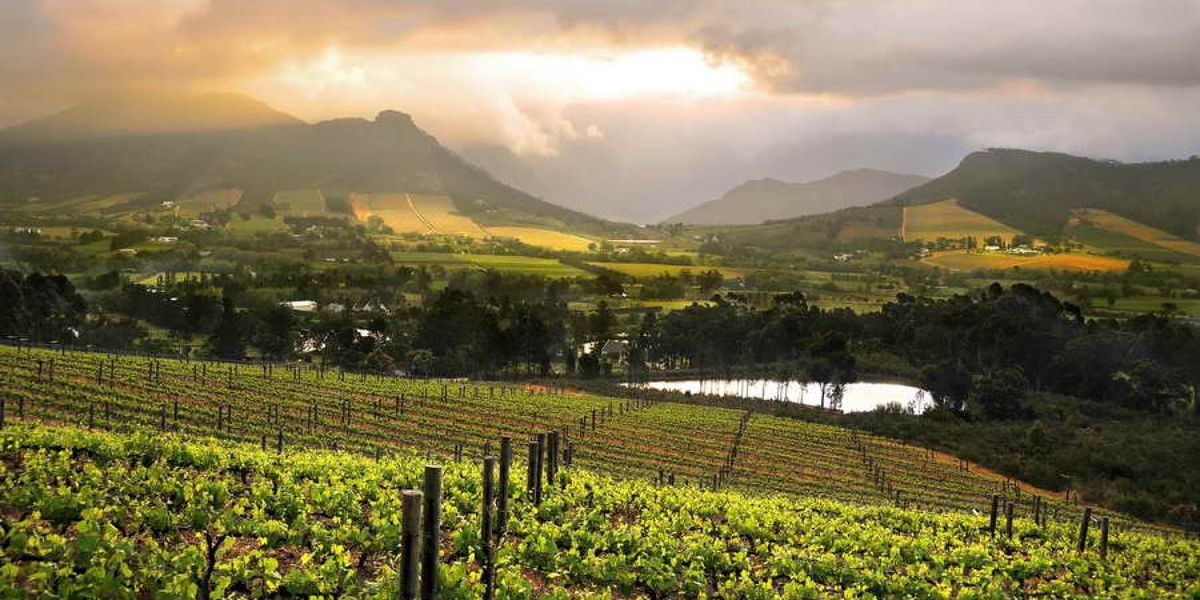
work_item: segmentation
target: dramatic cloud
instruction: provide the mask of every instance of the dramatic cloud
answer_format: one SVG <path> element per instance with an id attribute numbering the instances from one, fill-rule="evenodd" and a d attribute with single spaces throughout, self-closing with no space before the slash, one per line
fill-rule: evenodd
<path id="1" fill-rule="evenodd" d="M 413 112 L 421 125 L 514 182 L 562 203 L 625 218 L 652 219 L 714 196 L 749 177 L 812 178 L 843 168 L 871 166 L 937 174 L 968 149 L 995 144 L 1043 148 L 1132 160 L 1188 155 L 1200 151 L 1200 3 L 1193 0 L 1009 0 L 989 3 L 959 0 L 512 0 L 4 0 L 0 13 L 0 126 L 35 117 L 96 94 L 129 88 L 217 89 L 247 92 L 308 120 L 350 115 L 368 116 L 387 107 Z"/>

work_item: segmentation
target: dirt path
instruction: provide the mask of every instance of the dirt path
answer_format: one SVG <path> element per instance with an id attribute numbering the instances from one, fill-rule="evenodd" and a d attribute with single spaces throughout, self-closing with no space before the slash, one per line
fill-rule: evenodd
<path id="1" fill-rule="evenodd" d="M 903 205 L 902 210 L 902 221 L 900 226 L 899 235 L 902 242 L 906 240 L 907 227 L 908 213 L 908 207 Z"/>
<path id="2" fill-rule="evenodd" d="M 411 194 L 405 193 L 405 198 L 409 208 L 424 225 L 432 232 L 436 233 L 437 229 L 433 226 L 431 222 L 426 219 L 417 209 L 411 198 Z"/>

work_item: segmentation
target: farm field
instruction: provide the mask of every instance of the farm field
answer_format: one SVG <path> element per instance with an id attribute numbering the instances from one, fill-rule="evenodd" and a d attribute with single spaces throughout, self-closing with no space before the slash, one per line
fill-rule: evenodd
<path id="1" fill-rule="evenodd" d="M 432 233 L 431 227 L 419 217 L 410 205 L 408 194 L 400 193 L 383 193 L 381 194 L 351 194 L 350 199 L 351 207 L 356 218 L 361 221 L 365 221 L 371 216 L 377 216 L 396 233 Z"/>
<path id="2" fill-rule="evenodd" d="M 138 192 L 123 193 L 106 195 L 90 195 L 54 202 L 41 202 L 28 205 L 35 212 L 52 212 L 61 213 L 69 210 L 72 214 L 83 215 L 81 214 L 100 215 L 110 213 L 113 208 L 142 198 L 146 194 Z"/>
<path id="3" fill-rule="evenodd" d="M 437 581 L 439 598 L 479 598 L 492 586 L 498 598 L 629 598 L 1008 597 L 1025 594 L 1058 597 L 1105 597 L 1139 592 L 1152 597 L 1186 598 L 1197 592 L 1196 542 L 1126 531 L 1111 534 L 1101 559 L 1095 532 L 1078 551 L 1074 522 L 1052 520 L 1043 525 L 1022 517 L 1012 522 L 1011 533 L 989 534 L 988 516 L 935 513 L 891 507 L 867 507 L 816 498 L 763 497 L 609 478 L 584 468 L 564 468 L 555 481 L 545 481 L 541 498 L 524 493 L 529 469 L 516 464 L 509 485 L 498 489 L 506 508 L 498 514 L 489 508 L 487 522 L 503 517 L 498 529 L 481 529 L 486 485 L 478 462 L 443 461 L 436 552 L 407 578 L 400 563 L 407 543 L 400 527 L 405 489 L 421 489 L 425 460 L 406 451 L 375 459 L 325 451 L 270 451 L 243 444 L 165 435 L 113 435 L 77 429 L 20 426 L 0 434 L 0 451 L 8 464 L 0 494 L 13 540 L 0 555 L 3 583 L 39 596 L 93 586 L 102 564 L 122 564 L 104 577 L 105 588 L 139 596 L 152 592 L 205 596 L 333 596 L 352 598 L 394 595 L 404 581 Z M 76 482 L 69 491 L 58 486 L 69 473 Z"/>
<path id="4" fill-rule="evenodd" d="M 20 414 L 29 419 L 129 431 L 162 429 L 250 442 L 282 431 L 287 443 L 372 453 L 410 447 L 442 454 L 457 445 L 477 449 L 496 436 L 562 429 L 575 447 L 575 459 L 599 471 L 650 477 L 660 467 L 696 482 L 719 477 L 724 487 L 822 496 L 871 504 L 893 504 L 898 490 L 903 504 L 942 510 L 967 510 L 988 505 L 992 493 L 1006 493 L 1001 478 L 967 470 L 923 450 L 837 427 L 716 407 L 669 403 L 644 403 L 580 393 L 552 393 L 506 384 L 370 377 L 346 374 L 313 366 L 234 364 L 83 353 L 18 350 L 5 345 L 0 348 L 0 372 L 13 390 L 7 402 L 20 404 Z M 773 461 L 796 466 L 765 476 L 752 465 Z M 726 459 L 734 443 L 741 447 L 732 469 Z"/>
<path id="5" fill-rule="evenodd" d="M 490 236 L 514 238 L 525 244 L 547 248 L 554 250 L 577 252 L 585 252 L 589 250 L 589 246 L 596 243 L 595 240 L 580 236 L 551 230 L 530 227 L 508 226 L 490 226 L 485 229 Z"/>
<path id="6" fill-rule="evenodd" d="M 666 274 L 677 276 L 685 270 L 694 275 L 712 269 L 719 271 L 725 278 L 736 278 L 744 275 L 746 270 L 727 267 L 718 267 L 703 265 L 675 265 L 651 263 L 596 262 L 587 262 L 588 265 L 607 269 L 637 278 L 653 277 Z"/>
<path id="7" fill-rule="evenodd" d="M 310 189 L 308 190 L 282 190 L 275 193 L 272 199 L 272 205 L 280 216 L 320 216 L 328 213 L 324 196 L 319 189 Z"/>
<path id="8" fill-rule="evenodd" d="M 204 192 L 183 198 L 176 202 L 176 210 L 179 217 L 186 218 L 196 218 L 201 214 L 231 208 L 237 205 L 243 194 L 242 190 L 234 189 L 221 189 Z"/>
<path id="9" fill-rule="evenodd" d="M 1200 257 L 1200 244 L 1192 241 L 1183 239 L 1163 231 L 1100 209 L 1082 208 L 1074 211 L 1077 218 L 1101 228 L 1128 236 L 1171 251 L 1195 257 Z"/>
<path id="10" fill-rule="evenodd" d="M 1077 271 L 1115 271 L 1128 269 L 1130 260 L 1086 254 L 1051 254 L 1024 256 L 993 252 L 975 252 L 963 250 L 955 251 L 935 252 L 929 257 L 922 260 L 923 264 L 955 270 L 972 270 L 991 269 L 1000 270 L 1017 268 L 1024 269 L 1053 269 Z"/>
<path id="11" fill-rule="evenodd" d="M 1109 306 L 1104 298 L 1092 298 L 1091 302 L 1093 307 L 1107 312 L 1121 312 L 1132 315 L 1163 311 L 1165 304 L 1173 304 L 1178 312 L 1193 319 L 1200 319 L 1200 299 L 1193 299 L 1167 298 L 1160 296 L 1132 296 L 1117 298 L 1114 305 Z"/>
<path id="12" fill-rule="evenodd" d="M 475 238 L 484 238 L 488 233 L 470 218 L 457 214 L 457 209 L 449 197 L 440 195 L 412 194 L 405 194 L 411 201 L 420 219 L 429 225 L 433 232 L 448 235 L 460 235 Z"/>
<path id="13" fill-rule="evenodd" d="M 237 236 L 253 236 L 260 233 L 286 232 L 287 228 L 284 222 L 278 218 L 273 219 L 252 211 L 247 219 L 238 214 L 231 219 L 227 227 L 228 231 Z"/>
<path id="14" fill-rule="evenodd" d="M 1137 590 L 1159 598 L 1196 594 L 1200 545 L 1099 509 L 1111 522 L 1106 559 L 1099 558 L 1099 526 L 1094 526 L 1081 553 L 1077 548 L 1080 508 L 1026 487 L 1019 491 L 991 473 L 963 469 L 955 458 L 839 428 L 733 409 L 614 398 L 503 384 L 365 377 L 306 367 L 222 363 L 0 348 L 0 373 L 9 384 L 8 425 L 0 434 L 0 501 L 10 542 L 0 549 L 0 585 L 37 586 L 35 594 L 92 584 L 92 569 L 62 569 L 63 565 L 103 565 L 120 558 L 130 568 L 110 573 L 106 585 L 132 590 L 209 585 L 225 594 L 331 595 L 367 597 L 396 587 L 401 490 L 420 486 L 423 463 L 440 462 L 445 470 L 439 572 L 446 598 L 480 596 L 480 455 L 506 435 L 517 442 L 506 533 L 496 539 L 497 586 L 511 597 L 534 597 L 562 586 L 566 597 L 769 597 L 998 595 L 1101 596 Z M 560 435 L 559 477 L 545 481 L 540 504 L 526 494 L 525 439 L 550 430 Z M 993 494 L 1015 507 L 1011 536 L 1004 520 L 992 532 L 988 514 Z M 1047 509 L 1033 519 L 1034 498 Z"/>
<path id="15" fill-rule="evenodd" d="M 564 264 L 556 259 L 520 256 L 410 252 L 391 252 L 394 263 L 418 267 L 438 265 L 448 270 L 465 269 L 493 269 L 507 274 L 538 275 L 546 277 L 589 277 L 589 272 Z"/>
<path id="16" fill-rule="evenodd" d="M 988 236 L 999 236 L 1007 240 L 1021 232 L 974 211 L 961 207 L 956 199 L 947 199 L 940 201 L 921 205 L 904 207 L 900 235 L 904 241 L 935 241 L 939 238 L 957 239 L 969 236 L 977 238 L 981 245 Z"/>

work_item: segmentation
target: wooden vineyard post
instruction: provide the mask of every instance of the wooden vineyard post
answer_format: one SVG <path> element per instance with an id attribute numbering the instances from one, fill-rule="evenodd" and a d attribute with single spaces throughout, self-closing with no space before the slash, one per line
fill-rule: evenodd
<path id="1" fill-rule="evenodd" d="M 501 437 L 500 448 L 500 454 L 498 500 L 497 538 L 501 537 L 506 532 L 508 517 L 509 488 L 512 454 L 512 442 L 511 437 Z"/>
<path id="2" fill-rule="evenodd" d="M 265 453 L 267 450 L 267 435 L 265 434 L 261 434 L 260 445 L 260 450 Z"/>
<path id="3" fill-rule="evenodd" d="M 424 600 L 434 600 L 437 596 L 438 571 L 440 560 L 440 528 L 443 467 L 435 465 L 426 465 L 424 473 L 424 519 L 422 525 L 421 574 L 420 597 Z"/>
<path id="4" fill-rule="evenodd" d="M 1086 547 L 1089 526 L 1091 518 L 1091 507 L 1085 507 L 1081 521 L 1077 550 L 1082 553 Z"/>
<path id="5" fill-rule="evenodd" d="M 1010 502 L 1006 504 L 1005 516 L 1006 518 L 1006 538 L 1011 540 L 1013 531 L 1013 516 L 1014 504 Z"/>
<path id="6" fill-rule="evenodd" d="M 997 516 L 999 501 L 999 496 L 993 493 L 992 498 L 989 526 L 989 535 L 994 536 L 997 522 Z"/>
<path id="7" fill-rule="evenodd" d="M 166 429 L 167 411 L 165 405 L 160 405 L 160 419 L 159 428 L 160 432 L 164 432 Z"/>
<path id="8" fill-rule="evenodd" d="M 493 532 L 493 506 L 495 458 L 489 455 L 483 458 L 483 475 L 482 482 L 483 488 L 481 514 L 481 524 L 480 537 L 482 545 L 482 578 L 484 586 L 484 600 L 493 600 L 495 593 L 495 564 Z"/>
<path id="9" fill-rule="evenodd" d="M 0 429 L 5 428 L 6 396 L 0 395 Z"/>
<path id="10" fill-rule="evenodd" d="M 421 541 L 421 531 L 422 492 L 418 490 L 403 490 L 400 583 L 400 598 L 404 600 L 413 600 L 417 597 L 419 576 L 418 572 Z"/>
<path id="11" fill-rule="evenodd" d="M 534 498 L 535 505 L 540 505 L 543 497 L 543 474 L 545 467 L 545 460 L 547 440 L 546 434 L 542 433 L 537 435 L 537 449 L 535 475 Z"/>
<path id="12" fill-rule="evenodd" d="M 553 487 L 556 477 L 558 469 L 558 457 L 559 435 L 559 431 L 553 431 L 549 433 L 548 441 L 549 443 L 547 455 L 547 482 Z"/>
<path id="13" fill-rule="evenodd" d="M 1102 560 L 1106 562 L 1108 550 L 1109 526 L 1109 517 L 1105 516 L 1101 519 L 1100 550 L 1100 556 Z"/>
<path id="14" fill-rule="evenodd" d="M 535 500 L 535 480 L 536 474 L 538 449 L 536 440 L 530 440 L 528 443 L 527 482 L 527 497 L 531 502 Z"/>
<path id="15" fill-rule="evenodd" d="M 284 449 L 284 438 L 282 428 L 277 431 L 277 439 L 276 448 L 278 454 L 282 454 Z"/>

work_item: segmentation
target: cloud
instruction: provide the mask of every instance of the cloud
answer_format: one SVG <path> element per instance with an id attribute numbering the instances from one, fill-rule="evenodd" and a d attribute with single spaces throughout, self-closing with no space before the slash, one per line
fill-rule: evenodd
<path id="1" fill-rule="evenodd" d="M 1026 146 L 1133 160 L 1189 155 L 1200 151 L 1200 126 L 1194 116 L 1200 97 L 1200 8 L 1196 0 L 1008 0 L 990 3 L 948 0 L 512 0 L 3 0 L 0 11 L 0 125 L 14 123 L 117 88 L 162 87 L 177 89 L 245 91 L 308 120 L 350 115 L 369 116 L 384 108 L 404 109 L 440 138 L 460 148 L 502 145 L 507 153 L 479 152 L 481 162 L 510 171 L 550 199 L 615 216 L 648 220 L 715 196 L 744 179 L 768 175 L 805 180 L 842 167 L 873 166 L 937 174 L 966 149 L 991 145 Z"/>

